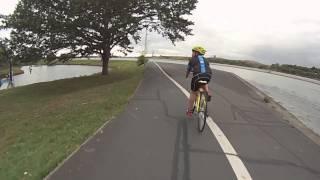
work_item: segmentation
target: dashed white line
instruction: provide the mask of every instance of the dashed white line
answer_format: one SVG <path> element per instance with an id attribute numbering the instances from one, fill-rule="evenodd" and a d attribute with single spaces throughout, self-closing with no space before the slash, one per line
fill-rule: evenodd
<path id="1" fill-rule="evenodd" d="M 244 164 L 231 144 L 223 132 L 219 127 L 213 120 L 210 116 L 207 119 L 207 124 L 210 129 L 220 145 L 228 160 L 238 180 L 252 180 L 251 176 L 248 171 Z M 153 62 L 167 78 L 173 82 L 188 98 L 190 96 L 189 92 L 178 83 L 171 77 L 160 67 L 158 63 L 153 61 Z"/>

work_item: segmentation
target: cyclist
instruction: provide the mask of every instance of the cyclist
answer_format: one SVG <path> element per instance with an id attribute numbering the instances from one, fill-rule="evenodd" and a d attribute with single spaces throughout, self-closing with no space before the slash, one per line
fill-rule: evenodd
<path id="1" fill-rule="evenodd" d="M 204 57 L 206 51 L 203 47 L 199 46 L 195 46 L 192 50 L 192 57 L 188 64 L 186 75 L 187 79 L 191 71 L 192 73 L 193 71 L 193 77 L 191 83 L 191 91 L 189 99 L 188 104 L 187 116 L 191 117 L 193 113 L 193 108 L 194 102 L 196 98 L 197 92 L 200 87 L 200 84 L 198 83 L 200 80 L 210 82 L 212 73 L 212 71 L 209 65 L 209 63 Z M 210 101 L 211 97 L 210 92 L 209 94 L 208 84 L 207 84 L 203 86 L 204 90 L 208 93 L 208 101 Z"/>

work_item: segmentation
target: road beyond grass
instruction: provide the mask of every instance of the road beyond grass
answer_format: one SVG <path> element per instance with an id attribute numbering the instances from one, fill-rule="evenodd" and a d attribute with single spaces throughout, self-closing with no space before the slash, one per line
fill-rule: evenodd
<path id="1" fill-rule="evenodd" d="M 110 66 L 111 71 L 109 76 L 96 75 L 37 84 L 0 91 L 0 179 L 6 180 L 25 179 L 42 179 L 71 153 L 75 150 L 104 123 L 111 120 L 122 111 L 139 83 L 143 75 L 143 67 L 137 67 L 135 62 L 111 62 Z"/>

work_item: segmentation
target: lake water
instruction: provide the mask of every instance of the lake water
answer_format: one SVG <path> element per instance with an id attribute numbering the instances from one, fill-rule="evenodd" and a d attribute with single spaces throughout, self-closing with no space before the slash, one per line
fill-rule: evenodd
<path id="1" fill-rule="evenodd" d="M 17 86 L 22 86 L 35 83 L 51 81 L 62 79 L 91 75 L 96 73 L 101 72 L 101 67 L 96 66 L 64 65 L 57 65 L 55 66 L 32 66 L 31 71 L 30 70 L 29 66 L 23 66 L 22 69 L 24 72 L 24 74 L 14 76 L 14 86 L 19 87 Z M 7 88 L 8 84 L 8 83 L 3 80 L 1 81 L 4 82 L 0 88 L 0 90 L 5 89 Z"/>
<path id="2" fill-rule="evenodd" d="M 287 77 L 280 76 L 267 73 L 237 68 L 217 65 L 211 66 L 215 69 L 234 73 L 247 81 L 265 93 L 270 96 L 298 118 L 300 120 L 308 127 L 318 134 L 320 134 L 320 85 L 308 82 Z"/>

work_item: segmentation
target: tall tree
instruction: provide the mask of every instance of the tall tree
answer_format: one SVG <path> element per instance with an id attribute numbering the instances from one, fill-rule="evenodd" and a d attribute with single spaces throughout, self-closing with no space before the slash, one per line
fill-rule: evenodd
<path id="1" fill-rule="evenodd" d="M 5 40 L 1 38 L 0 39 L 0 67 L 3 64 L 5 64 L 7 60 L 7 55 L 6 51 Z M 3 22 L 5 18 L 5 16 L 1 14 L 0 15 L 0 29 L 1 31 L 4 27 Z"/>
<path id="2" fill-rule="evenodd" d="M 10 42 L 6 39 L 4 39 L 0 38 L 0 65 L 7 64 L 8 64 L 10 59 L 12 56 L 12 52 L 8 46 L 8 42 Z"/>
<path id="3" fill-rule="evenodd" d="M 192 35 L 190 26 L 194 24 L 186 18 L 186 15 L 191 15 L 191 11 L 195 9 L 197 0 L 21 0 L 18 4 L 14 14 L 9 17 L 6 23 L 6 27 L 13 29 L 11 36 L 12 43 L 12 47 L 17 49 L 18 54 L 32 54 L 33 59 L 39 59 L 44 58 L 50 61 L 56 59 L 65 60 L 78 55 L 85 56 L 93 54 L 97 54 L 101 55 L 103 65 L 102 74 L 108 74 L 108 64 L 112 49 L 117 46 L 121 48 L 121 52 L 126 53 L 132 50 L 132 42 L 137 42 L 141 40 L 141 31 L 146 28 L 159 33 L 173 42 L 184 40 L 184 36 Z M 29 55 L 22 55 L 21 60 Z"/>
<path id="4" fill-rule="evenodd" d="M 0 66 L 4 64 L 5 64 L 6 60 L 6 57 L 5 50 L 2 46 L 2 41 L 0 38 Z"/>

